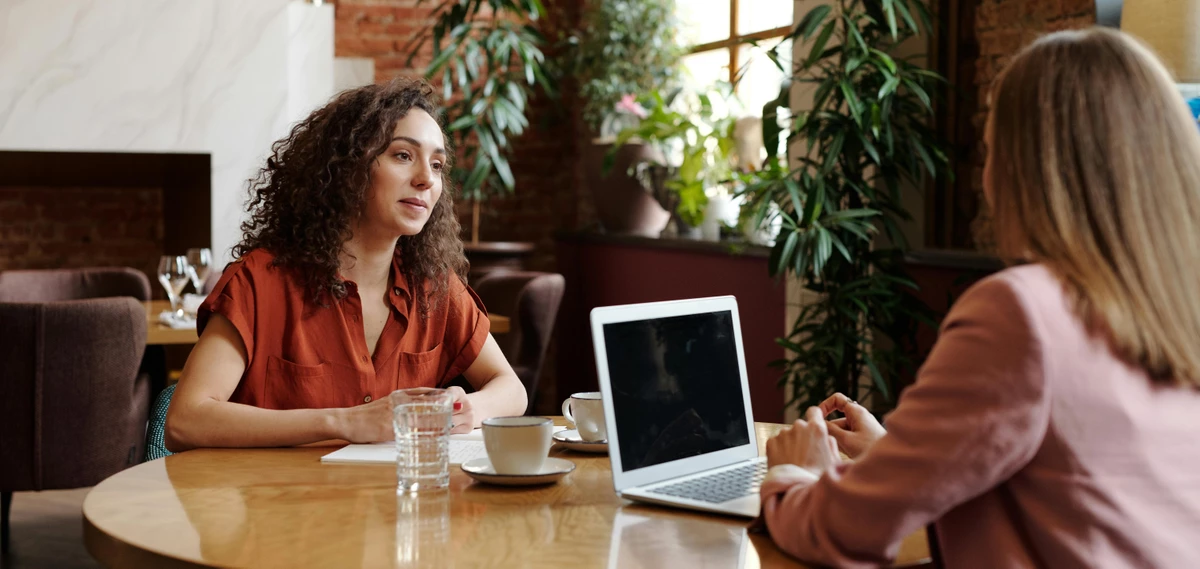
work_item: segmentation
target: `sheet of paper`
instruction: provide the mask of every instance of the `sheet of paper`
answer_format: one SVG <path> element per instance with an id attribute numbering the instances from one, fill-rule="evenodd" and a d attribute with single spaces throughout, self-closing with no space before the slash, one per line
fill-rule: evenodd
<path id="1" fill-rule="evenodd" d="M 395 443 L 389 442 L 366 444 L 351 444 L 321 457 L 321 462 L 332 464 L 394 464 L 396 460 Z M 450 464 L 458 464 L 487 456 L 483 441 L 481 429 L 476 429 L 469 434 L 450 434 Z M 563 430 L 567 427 L 555 427 L 554 432 Z"/>

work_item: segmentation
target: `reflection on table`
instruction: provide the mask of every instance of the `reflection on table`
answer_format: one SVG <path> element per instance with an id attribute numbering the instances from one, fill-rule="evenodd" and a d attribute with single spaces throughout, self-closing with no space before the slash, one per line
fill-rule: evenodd
<path id="1" fill-rule="evenodd" d="M 573 461 L 578 468 L 556 485 L 528 488 L 496 487 L 474 482 L 454 466 L 448 491 L 414 496 L 396 496 L 393 465 L 322 465 L 318 458 L 336 447 L 322 448 L 211 450 L 189 451 L 128 469 L 102 482 L 88 496 L 84 505 L 86 546 L 104 565 L 116 567 L 190 567 L 200 565 L 243 567 L 566 567 L 603 568 L 802 567 L 777 549 L 766 535 L 746 535 L 746 520 L 633 504 L 614 496 L 607 456 L 577 453 L 556 448 L 550 454 Z M 928 555 L 923 534 L 917 532 L 906 541 L 900 553 L 901 562 L 922 562 Z M 760 443 L 781 426 L 758 424 Z"/>

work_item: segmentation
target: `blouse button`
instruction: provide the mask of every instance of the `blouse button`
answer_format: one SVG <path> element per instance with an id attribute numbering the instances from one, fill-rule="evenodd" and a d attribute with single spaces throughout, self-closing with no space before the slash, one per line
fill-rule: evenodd
<path id="1" fill-rule="evenodd" d="M 352 315 L 351 318 L 352 321 L 356 323 L 358 322 L 358 316 L 356 315 Z"/>
<path id="2" fill-rule="evenodd" d="M 372 399 L 370 395 L 368 395 L 364 397 L 364 403 L 369 403 Z"/>
<path id="3" fill-rule="evenodd" d="M 367 362 L 369 359 L 367 355 L 362 355 L 361 358 L 363 362 Z"/>

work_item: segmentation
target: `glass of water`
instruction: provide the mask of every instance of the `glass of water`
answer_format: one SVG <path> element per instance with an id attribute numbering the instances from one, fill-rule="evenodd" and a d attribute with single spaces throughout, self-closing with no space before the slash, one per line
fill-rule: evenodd
<path id="1" fill-rule="evenodd" d="M 394 391 L 390 396 L 393 413 L 393 423 L 397 456 L 398 493 L 426 491 L 449 487 L 449 434 L 452 427 L 453 397 L 447 390 L 432 388 L 412 388 Z"/>

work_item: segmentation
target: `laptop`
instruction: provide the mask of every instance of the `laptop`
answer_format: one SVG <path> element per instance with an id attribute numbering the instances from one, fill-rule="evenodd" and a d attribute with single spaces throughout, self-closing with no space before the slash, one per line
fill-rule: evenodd
<path id="1" fill-rule="evenodd" d="M 590 317 L 600 388 L 602 392 L 614 486 L 618 495 L 629 500 L 753 518 L 759 513 L 759 487 L 766 470 L 765 459 L 759 457 L 755 432 L 736 299 L 731 296 L 594 308 Z"/>

